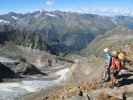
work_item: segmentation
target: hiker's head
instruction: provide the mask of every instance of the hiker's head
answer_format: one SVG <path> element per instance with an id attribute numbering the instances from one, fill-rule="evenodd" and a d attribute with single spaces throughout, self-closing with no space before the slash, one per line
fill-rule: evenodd
<path id="1" fill-rule="evenodd" d="M 118 52 L 116 51 L 112 51 L 112 56 L 114 57 L 118 57 Z"/>
<path id="2" fill-rule="evenodd" d="M 104 51 L 104 53 L 107 53 L 111 50 L 109 48 L 105 48 Z"/>

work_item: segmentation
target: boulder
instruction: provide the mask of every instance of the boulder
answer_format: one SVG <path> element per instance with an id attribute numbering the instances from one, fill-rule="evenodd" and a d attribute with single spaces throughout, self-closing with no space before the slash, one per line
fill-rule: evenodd
<path id="1" fill-rule="evenodd" d="M 5 66 L 7 66 L 7 68 L 12 70 L 15 74 L 19 76 L 24 75 L 30 75 L 37 74 L 41 74 L 46 75 L 39 70 L 41 69 L 39 69 L 34 65 L 30 63 L 24 58 L 20 58 L 18 62 L 19 63 L 4 63 Z"/>
<path id="2" fill-rule="evenodd" d="M 41 72 L 38 68 L 31 64 L 26 62 L 22 62 L 16 66 L 15 73 L 25 75 L 30 75 L 37 74 L 41 74 L 45 75 L 45 74 Z"/>

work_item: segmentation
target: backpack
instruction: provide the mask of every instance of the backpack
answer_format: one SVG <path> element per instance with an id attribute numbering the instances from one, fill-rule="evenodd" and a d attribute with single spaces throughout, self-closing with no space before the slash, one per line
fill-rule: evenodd
<path id="1" fill-rule="evenodd" d="M 125 52 L 121 52 L 118 54 L 118 58 L 123 61 L 126 59 L 126 53 Z"/>
<path id="2" fill-rule="evenodd" d="M 111 69 L 116 70 L 118 71 L 122 69 L 121 62 L 118 58 L 112 57 L 112 60 Z"/>

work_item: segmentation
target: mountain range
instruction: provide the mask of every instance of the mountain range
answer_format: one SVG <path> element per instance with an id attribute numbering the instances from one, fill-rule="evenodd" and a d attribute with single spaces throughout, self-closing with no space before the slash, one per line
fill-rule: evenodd
<path id="1" fill-rule="evenodd" d="M 129 16 L 105 16 L 93 14 L 78 13 L 70 12 L 55 11 L 51 12 L 45 11 L 34 11 L 36 12 L 22 14 L 18 13 L 12 12 L 6 14 L 0 15 L 0 43 L 3 44 L 9 42 L 11 42 L 17 45 L 19 45 L 35 49 L 45 50 L 48 51 L 53 54 L 60 55 L 64 55 L 70 53 L 79 53 L 80 51 L 84 51 L 92 41 L 94 41 L 97 37 L 107 35 L 111 33 L 110 31 L 111 31 L 119 27 L 121 27 L 121 29 L 125 29 L 126 28 L 132 31 L 133 27 L 133 17 Z"/>

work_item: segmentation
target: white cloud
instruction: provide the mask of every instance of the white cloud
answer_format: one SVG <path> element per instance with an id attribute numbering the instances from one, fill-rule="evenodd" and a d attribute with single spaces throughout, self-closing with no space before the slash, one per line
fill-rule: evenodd
<path id="1" fill-rule="evenodd" d="M 87 8 L 81 8 L 83 7 L 79 8 L 78 10 L 75 10 L 82 13 L 90 13 L 95 14 L 108 15 L 123 15 L 132 16 L 133 14 L 133 10 L 128 8 L 103 8 L 105 7 L 99 8 L 93 8 L 95 7 Z"/>
<path id="2" fill-rule="evenodd" d="M 50 6 L 54 4 L 55 2 L 55 0 L 47 0 L 46 3 L 46 5 Z"/>

